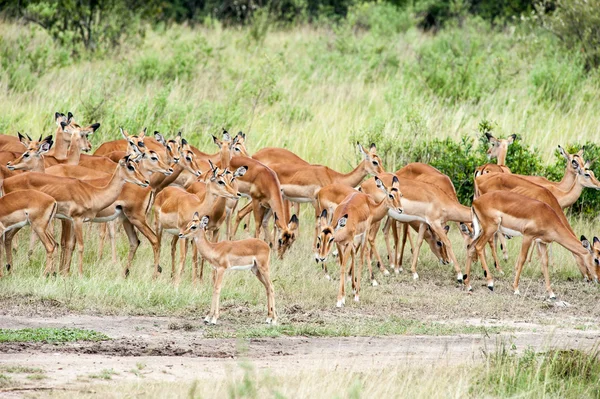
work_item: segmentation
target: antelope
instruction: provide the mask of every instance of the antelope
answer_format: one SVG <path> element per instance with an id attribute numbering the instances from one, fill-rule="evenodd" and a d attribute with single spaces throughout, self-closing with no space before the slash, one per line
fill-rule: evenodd
<path id="1" fill-rule="evenodd" d="M 66 221 L 63 225 L 63 237 L 60 244 L 64 243 L 61 253 L 61 270 L 65 275 L 69 271 L 72 252 L 76 242 L 78 247 L 79 261 L 79 274 L 83 275 L 83 252 L 84 248 L 83 235 L 83 222 L 93 220 L 97 213 L 113 203 L 119 196 L 126 181 L 145 187 L 150 183 L 140 172 L 136 163 L 132 161 L 128 156 L 119 161 L 119 166 L 105 186 L 97 187 L 90 183 L 75 179 L 52 176 L 42 173 L 32 172 L 8 178 L 3 181 L 3 190 L 6 194 L 26 189 L 32 189 L 43 192 L 53 197 L 58 203 L 57 217 Z M 74 238 L 71 232 L 71 222 L 75 233 Z"/>
<path id="2" fill-rule="evenodd" d="M 396 213 L 402 213 L 402 206 L 399 199 L 400 195 L 397 179 L 390 186 L 396 189 L 394 193 L 389 191 L 381 180 L 375 175 L 374 180 L 378 189 L 386 195 L 381 201 L 377 202 L 368 195 L 360 192 L 351 193 L 336 207 L 330 224 L 326 223 L 327 215 L 326 208 L 322 212 L 320 220 L 321 231 L 317 239 L 317 257 L 324 262 L 329 252 L 321 251 L 321 247 L 330 249 L 331 245 L 324 246 L 332 237 L 338 249 L 340 266 L 340 284 L 336 306 L 341 308 L 345 303 L 345 269 L 349 254 L 353 260 L 350 269 L 355 302 L 359 302 L 360 286 L 360 280 L 364 259 L 365 249 L 371 227 L 374 221 L 380 220 L 385 216 L 389 209 L 393 209 Z M 359 246 L 361 248 L 358 275 L 356 271 L 356 252 Z M 374 281 L 370 263 L 369 265 L 370 278 Z"/>
<path id="3" fill-rule="evenodd" d="M 187 240 L 182 241 L 180 245 L 180 271 L 176 274 L 175 267 L 175 250 L 178 239 L 177 233 L 186 226 L 195 211 L 200 210 L 203 214 L 211 212 L 224 212 L 225 198 L 238 198 L 242 196 L 237 189 L 235 179 L 242 176 L 246 173 L 247 167 L 243 166 L 239 168 L 232 174 L 227 170 L 220 171 L 214 165 L 209 179 L 206 183 L 205 195 L 202 199 L 177 187 L 167 187 L 157 195 L 154 205 L 156 216 L 156 230 L 160 249 L 160 243 L 163 230 L 174 235 L 171 248 L 172 270 L 172 277 L 177 285 L 183 274 L 187 249 Z M 193 276 L 193 284 L 197 279 L 197 263 L 194 261 Z M 214 220 L 210 230 L 217 230 L 219 220 Z M 204 270 L 200 269 L 200 280 Z"/>
<path id="4" fill-rule="evenodd" d="M 404 222 L 417 221 L 421 223 L 411 265 L 414 280 L 419 278 L 416 269 L 419 251 L 428 226 L 446 248 L 448 256 L 454 266 L 458 283 L 463 283 L 463 276 L 459 265 L 446 232 L 445 224 L 449 221 L 471 223 L 470 209 L 460 204 L 435 185 L 420 181 L 407 179 L 400 177 L 399 181 L 403 191 L 402 204 L 404 212 L 400 214 L 393 211 L 388 212 L 388 215 L 397 220 Z M 373 196 L 377 200 L 381 195 L 373 179 L 369 179 L 360 186 L 362 191 Z M 396 175 L 389 173 L 378 174 L 384 184 L 389 185 Z M 399 265 L 396 265 L 395 273 L 401 272 Z"/>
<path id="5" fill-rule="evenodd" d="M 333 214 L 336 208 L 349 196 L 359 191 L 343 184 L 333 184 L 324 187 L 317 193 L 317 224 L 315 238 L 313 245 L 316 249 L 315 254 L 315 258 L 317 263 L 322 260 L 319 254 L 318 250 L 322 243 L 322 237 L 319 243 L 319 229 L 322 225 L 319 215 L 328 214 Z M 383 264 L 375 245 L 376 236 L 382 220 L 387 214 L 387 207 L 372 215 L 371 224 L 367 238 L 370 248 L 367 254 L 367 263 L 372 286 L 377 286 L 378 284 L 374 277 L 371 266 L 371 252 L 375 253 L 378 261 L 378 266 L 383 275 L 389 275 L 389 273 Z M 400 191 L 398 178 L 394 178 L 392 182 L 391 188 L 387 194 L 391 202 L 390 206 L 398 213 L 402 213 L 401 200 L 402 195 Z M 330 279 L 324 262 L 322 266 L 325 273 L 325 278 Z"/>
<path id="6" fill-rule="evenodd" d="M 474 230 L 474 239 L 468 248 L 465 282 L 469 290 L 470 269 L 473 256 L 476 252 L 485 266 L 483 248 L 497 231 L 513 236 L 522 235 L 523 239 L 519 256 L 516 263 L 513 287 L 515 295 L 520 294 L 519 287 L 520 275 L 530 247 L 533 242 L 537 242 L 542 261 L 542 271 L 544 276 L 546 291 L 551 299 L 557 298 L 551 288 L 548 266 L 547 244 L 556 242 L 571 252 L 575 257 L 579 268 L 584 278 L 598 280 L 597 266 L 600 262 L 600 246 L 597 238 L 593 238 L 595 249 L 583 235 L 579 241 L 572 230 L 566 226 L 554 210 L 547 204 L 513 192 L 498 191 L 482 195 L 473 201 L 472 208 L 472 214 Z"/>
<path id="7" fill-rule="evenodd" d="M 498 139 L 486 131 L 485 135 L 490 145 L 487 151 L 487 155 L 488 159 L 497 158 L 497 164 L 490 164 L 490 163 L 477 167 L 474 173 L 474 179 L 476 180 L 479 176 L 490 173 L 511 173 L 510 169 L 506 166 L 506 158 L 509 145 L 513 143 L 516 138 L 516 134 L 512 134 L 506 139 Z M 476 183 L 475 185 L 475 199 L 479 194 Z"/>
<path id="8" fill-rule="evenodd" d="M 222 137 L 222 141 L 213 135 L 213 142 L 218 146 L 220 151 L 214 154 L 208 154 L 201 151 L 194 147 L 190 147 L 198 159 L 207 162 L 209 161 L 222 168 L 228 168 L 228 163 L 232 156 L 250 157 L 245 146 L 245 134 L 240 131 L 233 139 L 226 129 L 223 128 Z"/>
<path id="9" fill-rule="evenodd" d="M 0 236 L 11 237 L 5 241 L 5 249 L 7 256 L 6 268 L 10 273 L 12 261 L 11 239 L 20 229 L 26 225 L 31 225 L 31 229 L 37 234 L 44 245 L 46 252 L 46 265 L 43 274 L 47 275 L 53 271 L 54 267 L 54 252 L 57 245 L 52 235 L 48 232 L 49 224 L 56 214 L 57 208 L 57 204 L 53 197 L 38 191 L 32 190 L 23 190 L 23 191 L 7 194 L 0 198 Z M 0 277 L 3 276 L 2 268 L 0 268 Z M 0 260 L 1 256 L 2 247 L 0 244 Z"/>
<path id="10" fill-rule="evenodd" d="M 270 275 L 270 248 L 266 243 L 258 239 L 252 238 L 236 241 L 224 241 L 217 243 L 213 243 L 206 239 L 205 231 L 209 223 L 209 216 L 204 216 L 200 219 L 198 212 L 195 212 L 190 222 L 184 227 L 180 229 L 179 235 L 180 239 L 194 238 L 196 246 L 202 257 L 214 266 L 213 279 L 213 294 L 210 313 L 205 318 L 205 323 L 216 324 L 219 316 L 219 302 L 224 273 L 228 270 L 251 270 L 265 287 L 267 296 L 267 306 L 268 312 L 266 323 L 276 325 L 277 321 L 277 315 L 275 309 L 274 290 Z"/>
<path id="11" fill-rule="evenodd" d="M 231 168 L 238 168 L 244 165 L 248 166 L 248 172 L 243 176 L 239 178 L 238 185 L 240 193 L 253 198 L 247 209 L 251 209 L 254 214 L 254 218 L 256 222 L 255 238 L 259 238 L 263 226 L 267 241 L 272 242 L 266 227 L 268 221 L 267 212 L 271 212 L 274 216 L 274 222 L 279 232 L 279 237 L 277 241 L 277 248 L 279 259 L 283 256 L 297 238 L 298 220 L 296 215 L 289 216 L 288 208 L 284 206 L 280 182 L 275 172 L 263 164 L 251 158 L 235 156 L 230 161 Z M 235 235 L 240 222 L 245 215 L 238 213 L 231 235 Z"/>

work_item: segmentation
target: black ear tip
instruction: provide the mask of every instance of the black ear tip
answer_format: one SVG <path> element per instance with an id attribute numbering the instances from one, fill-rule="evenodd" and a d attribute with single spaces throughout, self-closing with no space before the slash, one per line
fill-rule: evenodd
<path id="1" fill-rule="evenodd" d="M 298 216 L 297 218 L 296 214 L 293 214 L 290 220 L 293 223 L 298 223 L 299 221 Z"/>
<path id="2" fill-rule="evenodd" d="M 96 130 L 102 125 L 99 123 L 95 123 L 91 125 L 92 129 Z"/>
<path id="3" fill-rule="evenodd" d="M 370 146 L 370 148 L 376 148 L 376 144 L 375 143 L 371 143 Z"/>
<path id="4" fill-rule="evenodd" d="M 320 217 L 327 217 L 327 210 L 325 209 L 323 209 L 321 213 Z"/>
<path id="5" fill-rule="evenodd" d="M 69 110 L 67 115 L 68 119 L 70 119 L 74 116 L 73 115 Z"/>
<path id="6" fill-rule="evenodd" d="M 182 144 L 186 145 L 187 144 L 187 140 L 183 138 L 182 139 Z"/>
<path id="7" fill-rule="evenodd" d="M 586 240 L 587 242 L 587 238 L 583 235 L 581 235 L 580 240 L 582 241 Z"/>
<path id="8" fill-rule="evenodd" d="M 346 218 L 347 219 L 348 218 L 348 214 L 346 214 L 342 216 L 344 217 L 342 218 Z"/>
<path id="9" fill-rule="evenodd" d="M 59 112 L 55 112 L 55 119 L 58 119 L 61 115 Z"/>
<path id="10" fill-rule="evenodd" d="M 158 131 L 154 131 L 154 135 L 160 134 Z"/>

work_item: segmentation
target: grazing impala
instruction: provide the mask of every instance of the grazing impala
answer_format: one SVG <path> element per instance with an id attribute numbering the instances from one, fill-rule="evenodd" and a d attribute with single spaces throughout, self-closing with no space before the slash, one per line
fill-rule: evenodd
<path id="1" fill-rule="evenodd" d="M 119 162 L 119 166 L 113 174 L 109 182 L 103 187 L 94 186 L 91 182 L 86 182 L 76 179 L 51 176 L 44 173 L 32 172 L 12 177 L 4 180 L 2 188 L 5 194 L 26 189 L 32 189 L 43 192 L 53 197 L 58 203 L 57 217 L 67 221 L 63 224 L 63 238 L 60 243 L 64 245 L 61 252 L 61 271 L 65 274 L 69 272 L 71 256 L 76 242 L 77 243 L 79 256 L 79 273 L 83 275 L 83 252 L 84 248 L 83 235 L 83 222 L 93 219 L 99 211 L 114 203 L 120 194 L 126 181 L 145 187 L 149 184 L 146 178 L 139 172 L 137 164 L 127 156 Z M 71 233 L 71 222 L 74 229 L 75 235 Z"/>
<path id="2" fill-rule="evenodd" d="M 254 238 L 236 241 L 225 241 L 217 243 L 210 242 L 206 237 L 205 232 L 209 222 L 209 216 L 204 216 L 200 219 L 199 214 L 195 212 L 190 222 L 184 227 L 180 229 L 179 237 L 183 239 L 194 238 L 196 246 L 202 257 L 215 267 L 213 275 L 213 294 L 210 313 L 205 317 L 205 322 L 216 325 L 219 315 L 219 303 L 222 284 L 225 271 L 230 270 L 251 270 L 264 286 L 266 290 L 268 315 L 266 320 L 267 324 L 277 324 L 277 315 L 275 309 L 274 290 L 270 275 L 270 248 L 265 242 Z"/>
<path id="3" fill-rule="evenodd" d="M 498 191 L 482 195 L 472 202 L 474 234 L 474 241 L 469 245 L 465 281 L 469 290 L 470 269 L 472 256 L 477 253 L 486 268 L 483 250 L 486 244 L 497 231 L 514 236 L 522 235 L 523 239 L 519 256 L 515 268 L 514 293 L 519 295 L 519 283 L 520 275 L 530 247 L 533 242 L 537 242 L 539 246 L 546 289 L 550 298 L 556 297 L 551 288 L 548 265 L 547 245 L 552 242 L 556 242 L 571 252 L 575 257 L 578 266 L 583 276 L 587 279 L 598 280 L 598 267 L 600 256 L 600 248 L 593 248 L 583 235 L 579 241 L 572 230 L 566 226 L 554 210 L 547 204 L 513 192 Z M 596 237 L 593 244 L 598 243 Z"/>
<path id="4" fill-rule="evenodd" d="M 11 239 L 20 229 L 26 225 L 31 225 L 31 229 L 38 235 L 46 250 L 46 265 L 43 273 L 47 275 L 54 270 L 54 252 L 57 245 L 53 237 L 48 231 L 49 224 L 56 214 L 57 208 L 57 202 L 50 196 L 41 192 L 32 190 L 23 190 L 23 191 L 7 194 L 0 198 L 0 236 L 6 236 L 5 247 L 7 258 L 6 268 L 10 272 L 12 262 Z M 0 278 L 3 275 L 1 266 L 0 268 Z M 0 262 L 2 247 L 0 244 Z"/>
<path id="5" fill-rule="evenodd" d="M 331 233 L 338 249 L 341 273 L 340 284 L 336 307 L 342 307 L 345 303 L 345 268 L 349 255 L 352 259 L 351 269 L 353 290 L 355 295 L 354 300 L 359 302 L 360 280 L 364 259 L 365 248 L 369 238 L 370 229 L 374 222 L 382 219 L 387 213 L 389 209 L 393 210 L 397 213 L 402 213 L 402 207 L 400 203 L 400 195 L 397 178 L 389 185 L 394 191 L 388 190 L 382 181 L 376 176 L 374 180 L 378 189 L 383 192 L 384 198 L 377 202 L 368 195 L 357 191 L 350 194 L 337 206 L 333 214 L 332 223 L 325 225 L 323 220 L 327 218 L 326 208 L 322 212 L 320 220 L 321 231 L 317 239 L 317 257 L 325 261 L 328 253 L 319 251 L 330 238 Z M 358 273 L 356 273 L 355 266 L 356 250 L 361 248 Z M 370 263 L 369 266 L 370 278 L 374 281 Z M 331 244 L 326 247 L 331 249 Z"/>

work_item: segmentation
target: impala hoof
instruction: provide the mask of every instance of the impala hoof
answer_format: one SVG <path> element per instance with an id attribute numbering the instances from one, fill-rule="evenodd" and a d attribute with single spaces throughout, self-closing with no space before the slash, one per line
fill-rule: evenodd
<path id="1" fill-rule="evenodd" d="M 11 270 L 11 264 L 6 264 L 6 270 L 10 272 Z"/>
<path id="2" fill-rule="evenodd" d="M 520 293 L 519 289 L 517 289 L 514 291 L 514 295 L 520 295 Z"/>
<path id="3" fill-rule="evenodd" d="M 162 273 L 162 268 L 159 264 L 157 267 L 157 269 L 158 273 Z"/>
<path id="4" fill-rule="evenodd" d="M 468 292 L 471 293 L 473 292 L 472 286 L 470 284 L 467 289 Z"/>
<path id="5" fill-rule="evenodd" d="M 404 268 L 400 267 L 396 269 L 395 270 L 395 274 L 401 274 L 399 273 L 403 271 L 403 269 Z"/>
<path id="6" fill-rule="evenodd" d="M 359 302 L 359 295 L 355 295 L 354 297 L 354 301 L 357 302 Z"/>
<path id="7" fill-rule="evenodd" d="M 331 280 L 331 278 L 329 274 L 325 274 L 324 278 L 329 281 Z"/>
<path id="8" fill-rule="evenodd" d="M 130 274 L 130 270 L 128 269 L 126 269 L 124 273 L 124 277 L 127 278 Z"/>
<path id="9" fill-rule="evenodd" d="M 494 291 L 494 287 L 493 282 L 492 282 L 488 284 L 487 287 L 489 290 L 493 292 Z"/>
<path id="10" fill-rule="evenodd" d="M 266 323 L 271 325 L 275 325 L 277 323 L 276 320 L 275 320 L 270 317 L 269 316 L 266 320 Z"/>
<path id="11" fill-rule="evenodd" d="M 386 269 L 383 270 L 383 275 L 385 276 L 389 276 L 390 274 L 390 272 Z"/>
<path id="12" fill-rule="evenodd" d="M 419 278 L 419 277 L 418 273 L 414 272 L 416 273 L 413 273 L 413 280 L 418 280 Z"/>
<path id="13" fill-rule="evenodd" d="M 204 319 L 204 322 L 208 324 L 209 323 L 210 323 L 211 318 L 210 316 L 206 316 Z"/>
<path id="14" fill-rule="evenodd" d="M 555 294 L 551 292 L 549 295 L 549 299 L 554 300 L 556 299 L 556 295 Z"/>
<path id="15" fill-rule="evenodd" d="M 336 306 L 336 307 L 340 308 L 344 306 L 345 304 L 345 297 L 343 298 L 342 299 L 337 301 Z"/>
<path id="16" fill-rule="evenodd" d="M 374 288 L 375 287 L 379 285 L 377 281 L 374 279 L 373 279 L 371 284 Z"/>
<path id="17" fill-rule="evenodd" d="M 457 282 L 462 284 L 463 282 L 467 277 L 466 275 L 463 275 L 459 273 L 457 276 Z"/>

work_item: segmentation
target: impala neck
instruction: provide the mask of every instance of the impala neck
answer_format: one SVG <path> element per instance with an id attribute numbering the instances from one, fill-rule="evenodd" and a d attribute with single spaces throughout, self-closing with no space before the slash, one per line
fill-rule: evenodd
<path id="1" fill-rule="evenodd" d="M 209 241 L 206 237 L 207 231 L 202 229 L 196 236 L 198 250 L 203 258 L 210 262 L 210 260 L 214 258 L 214 248 L 215 244 Z"/>
<path id="2" fill-rule="evenodd" d="M 378 203 L 369 198 L 369 207 L 371 211 L 372 218 L 372 222 L 375 223 L 379 221 L 384 218 L 387 214 L 390 207 L 387 202 L 385 195 L 382 200 Z"/>
<path id="3" fill-rule="evenodd" d="M 563 191 L 567 191 L 572 187 L 575 182 L 577 178 L 577 175 L 576 170 L 575 172 L 568 161 L 566 167 L 565 172 L 561 180 L 556 186 L 558 188 Z"/>
<path id="4" fill-rule="evenodd" d="M 56 133 L 56 141 L 54 147 L 53 156 L 58 159 L 64 159 L 68 157 L 68 141 L 66 138 L 69 133 L 65 133 L 61 128 L 57 128 Z"/>
<path id="5" fill-rule="evenodd" d="M 561 208 L 565 208 L 570 206 L 578 200 L 583 190 L 583 186 L 577 177 L 568 191 L 557 190 L 553 190 L 553 194 L 556 196 Z"/>
<path id="6" fill-rule="evenodd" d="M 332 174 L 334 178 L 334 182 L 340 183 L 352 187 L 357 187 L 363 180 L 368 174 L 365 168 L 365 164 L 366 160 L 363 160 L 355 169 L 350 172 L 346 174 L 340 173 L 327 168 Z"/>
<path id="7" fill-rule="evenodd" d="M 507 149 L 503 149 L 498 155 L 497 160 L 497 164 L 503 166 L 507 165 L 506 164 Z"/>
<path id="8" fill-rule="evenodd" d="M 2 165 L 0 165 L 0 172 L 2 176 L 2 179 L 7 179 L 7 178 L 15 176 L 23 172 L 21 171 L 15 171 L 9 170 L 6 166 Z"/>
<path id="9" fill-rule="evenodd" d="M 153 173 L 150 179 L 150 186 L 155 192 L 157 194 L 176 180 L 180 175 L 184 169 L 178 162 L 173 169 L 173 173 L 171 175 L 167 176 L 161 173 Z"/>
<path id="10" fill-rule="evenodd" d="M 573 232 L 561 227 L 557 228 L 553 229 L 554 241 L 568 250 L 573 254 L 581 256 L 585 260 L 587 255 L 590 255 L 588 251 L 583 247 L 581 241 L 577 238 Z"/>
<path id="11" fill-rule="evenodd" d="M 88 187 L 91 187 L 90 191 L 96 198 L 97 209 L 103 209 L 109 206 L 115 202 L 119 196 L 126 182 L 123 175 L 125 173 L 122 166 L 118 165 L 107 185 L 103 187 L 95 187 L 88 184 Z"/>
<path id="12" fill-rule="evenodd" d="M 462 222 L 467 223 L 472 222 L 471 209 L 470 207 L 467 207 L 457 202 L 452 201 L 452 205 L 445 206 L 447 215 L 446 216 L 446 221 Z"/>
<path id="13" fill-rule="evenodd" d="M 71 143 L 69 146 L 67 157 L 67 161 L 66 163 L 70 165 L 78 165 L 80 161 L 81 151 L 81 147 L 79 141 L 72 138 Z M 59 158 L 56 156 L 55 154 L 55 158 Z"/>

